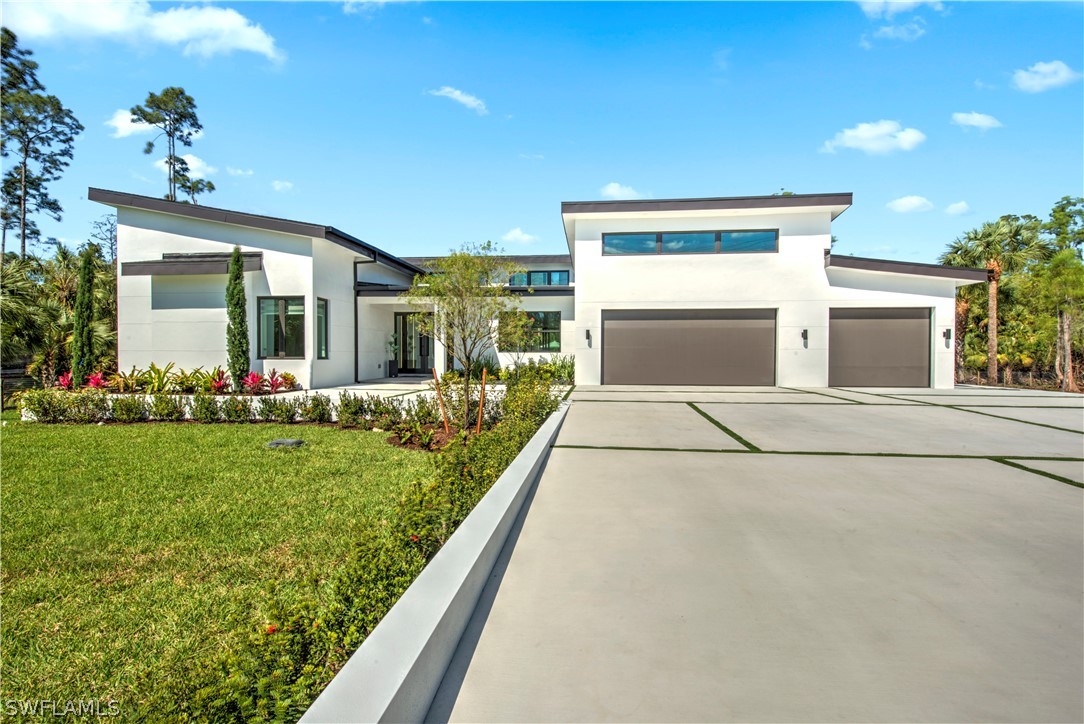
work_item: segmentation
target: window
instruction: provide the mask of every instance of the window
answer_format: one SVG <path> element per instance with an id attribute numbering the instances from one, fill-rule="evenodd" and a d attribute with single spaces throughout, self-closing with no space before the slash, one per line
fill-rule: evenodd
<path id="1" fill-rule="evenodd" d="M 318 359 L 328 359 L 329 319 L 329 302 L 325 299 L 318 298 L 316 304 L 316 346 Z"/>
<path id="2" fill-rule="evenodd" d="M 257 333 L 259 358 L 304 358 L 305 346 L 304 298 L 299 297 L 259 297 L 258 302 Z"/>
<path id="3" fill-rule="evenodd" d="M 656 254 L 657 233 L 633 233 L 631 234 L 603 234 L 603 254 L 611 255 L 630 254 Z"/>
<path id="4" fill-rule="evenodd" d="M 642 254 L 690 254 L 778 252 L 778 230 L 714 231 L 637 233 L 602 234 L 603 255 Z"/>
<path id="5" fill-rule="evenodd" d="M 525 314 L 532 321 L 528 329 L 527 340 L 520 348 L 507 345 L 501 345 L 501 351 L 520 352 L 561 352 L 561 312 L 524 312 Z M 502 315 L 502 322 L 509 317 Z"/>
<path id="6" fill-rule="evenodd" d="M 566 269 L 561 271 L 534 271 L 523 273 L 515 274 L 510 277 L 509 284 L 512 286 L 553 286 L 557 285 L 566 286 L 569 284 L 569 273 Z"/>
<path id="7" fill-rule="evenodd" d="M 714 253 L 716 249 L 716 232 L 694 232 L 690 233 L 661 233 L 661 252 L 665 254 L 670 253 Z"/>
<path id="8" fill-rule="evenodd" d="M 756 231 L 745 231 L 721 232 L 721 252 L 726 253 L 753 252 L 773 252 L 777 251 L 778 232 L 774 230 L 760 230 Z"/>

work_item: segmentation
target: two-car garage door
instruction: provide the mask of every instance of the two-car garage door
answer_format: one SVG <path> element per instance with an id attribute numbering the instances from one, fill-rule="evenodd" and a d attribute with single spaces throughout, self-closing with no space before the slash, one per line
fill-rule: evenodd
<path id="1" fill-rule="evenodd" d="M 747 309 L 743 310 L 610 310 L 602 312 L 602 384 L 771 386 L 775 384 L 776 356 L 776 309 Z M 931 318 L 929 308 L 834 308 L 829 310 L 829 386 L 929 387 Z"/>
<path id="2" fill-rule="evenodd" d="M 771 385 L 775 384 L 776 314 L 775 309 L 751 309 L 747 310 L 618 310 L 602 312 L 602 384 L 699 385 Z"/>

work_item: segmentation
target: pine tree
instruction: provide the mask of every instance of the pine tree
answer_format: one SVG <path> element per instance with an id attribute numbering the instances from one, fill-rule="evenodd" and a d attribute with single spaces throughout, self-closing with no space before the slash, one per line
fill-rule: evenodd
<path id="1" fill-rule="evenodd" d="M 250 352 L 247 319 L 247 305 L 244 287 L 244 261 L 239 247 L 235 246 L 229 263 L 226 293 L 226 301 L 228 318 L 227 331 L 227 355 L 229 371 L 235 391 L 240 388 L 242 378 L 249 372 Z"/>
<path id="2" fill-rule="evenodd" d="M 92 249 L 88 249 L 82 255 L 73 320 L 72 370 L 73 386 L 81 385 L 88 374 L 93 371 L 96 361 L 93 348 L 93 337 L 94 309 L 93 305 L 94 281 L 94 254 Z"/>

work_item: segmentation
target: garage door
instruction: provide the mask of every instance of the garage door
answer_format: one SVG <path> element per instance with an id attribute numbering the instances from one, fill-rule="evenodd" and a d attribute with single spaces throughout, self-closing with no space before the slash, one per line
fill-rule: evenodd
<path id="1" fill-rule="evenodd" d="M 829 386 L 905 387 L 928 387 L 930 383 L 930 320 L 931 312 L 929 308 L 905 309 L 866 308 L 851 309 L 838 308 L 830 310 L 829 347 Z"/>
<path id="2" fill-rule="evenodd" d="M 701 385 L 775 385 L 775 309 L 751 310 L 626 310 L 602 312 L 602 384 Z"/>

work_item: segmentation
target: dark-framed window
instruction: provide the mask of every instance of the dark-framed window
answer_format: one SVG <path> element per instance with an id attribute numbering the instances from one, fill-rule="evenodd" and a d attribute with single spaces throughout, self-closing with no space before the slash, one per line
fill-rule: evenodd
<path id="1" fill-rule="evenodd" d="M 317 359 L 328 359 L 329 333 L 329 300 L 317 297 L 316 304 L 316 345 Z"/>
<path id="2" fill-rule="evenodd" d="M 778 229 L 760 229 L 755 230 L 666 232 L 604 233 L 602 237 L 602 254 L 607 255 L 697 254 L 722 253 L 773 253 L 778 251 Z"/>
<path id="3" fill-rule="evenodd" d="M 515 274 L 510 277 L 509 284 L 512 286 L 567 286 L 569 283 L 569 271 L 565 270 L 560 270 L 556 271 L 533 271 Z"/>
<path id="4" fill-rule="evenodd" d="M 257 334 L 258 358 L 263 359 L 283 358 L 290 359 L 303 359 L 305 355 L 305 312 L 304 297 L 257 297 Z"/>
<path id="5" fill-rule="evenodd" d="M 559 353 L 561 349 L 561 311 L 553 312 L 524 312 L 531 322 L 524 344 L 516 346 L 501 344 L 500 349 L 507 352 L 548 352 Z M 498 336 L 498 345 L 500 341 Z"/>

